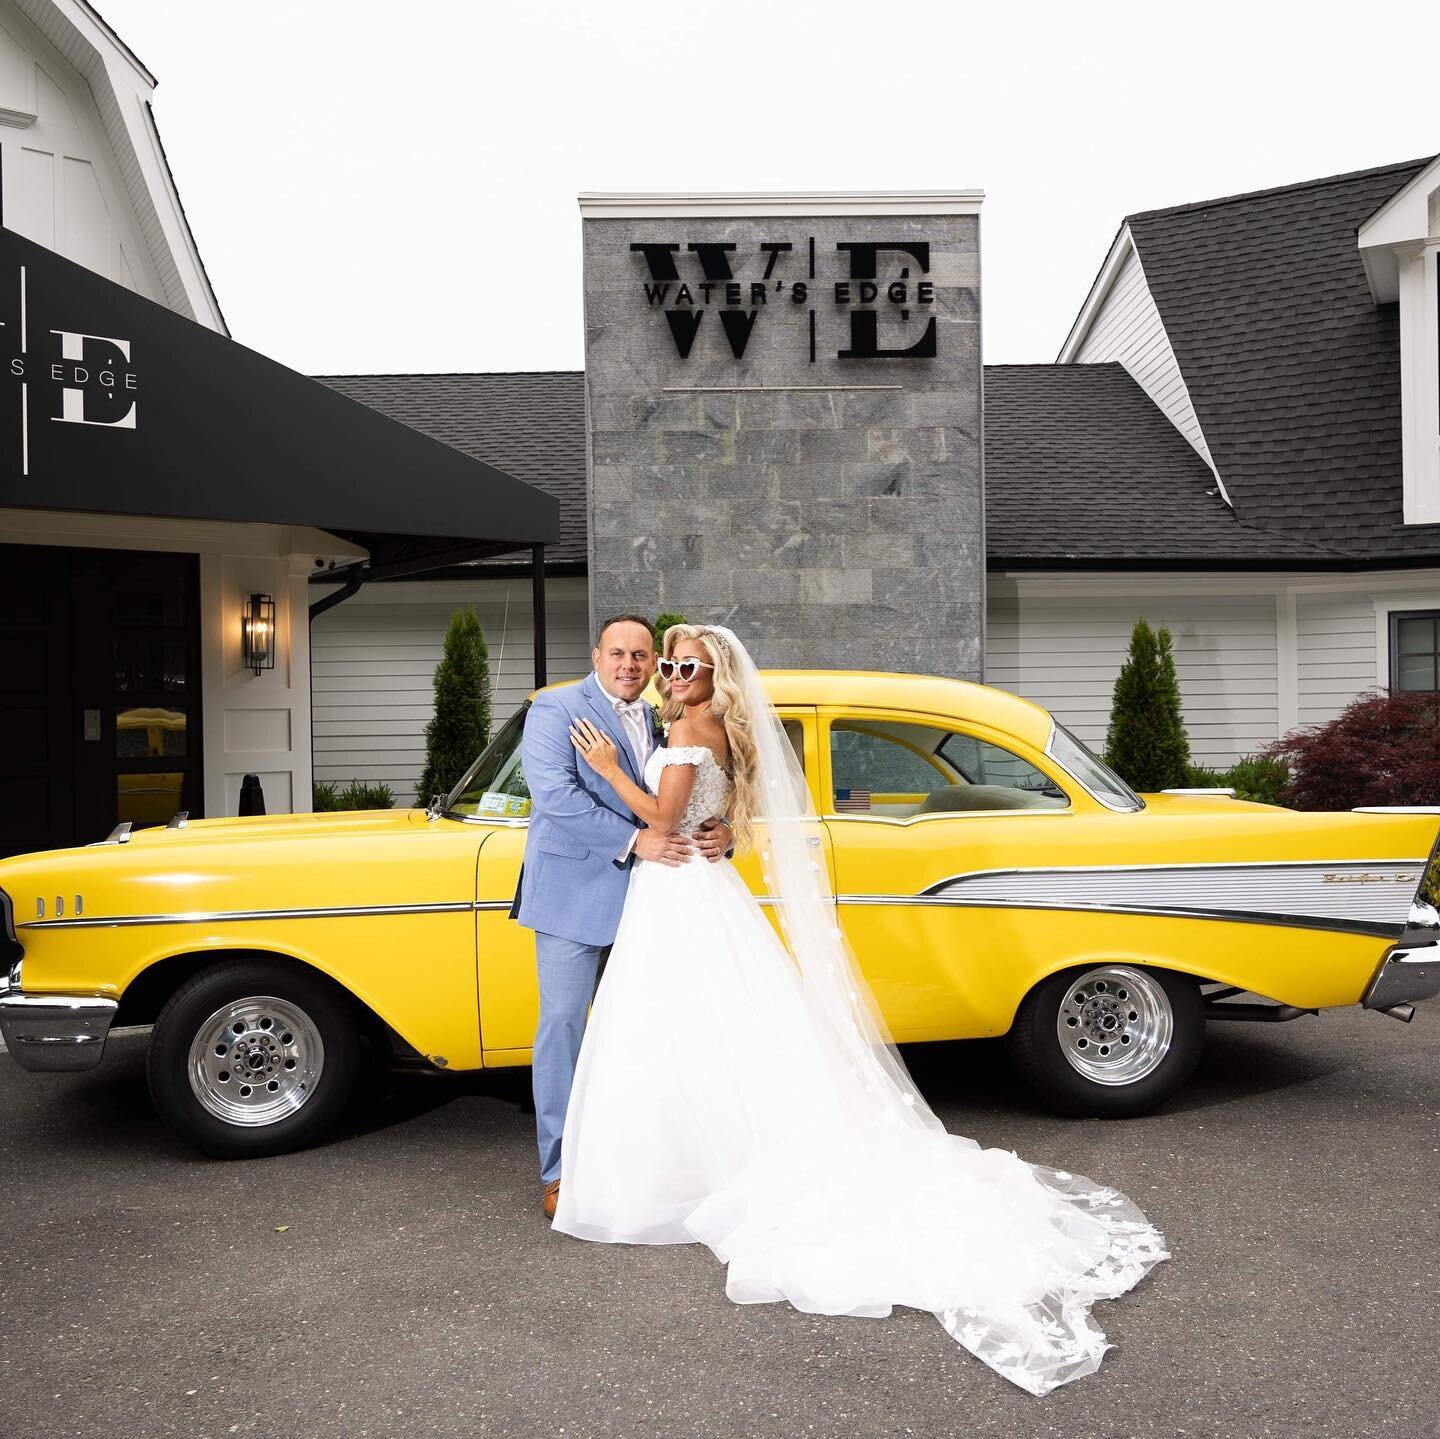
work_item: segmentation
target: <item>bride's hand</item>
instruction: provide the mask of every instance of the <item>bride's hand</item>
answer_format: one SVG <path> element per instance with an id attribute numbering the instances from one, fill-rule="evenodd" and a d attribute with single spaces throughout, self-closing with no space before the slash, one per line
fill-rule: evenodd
<path id="1" fill-rule="evenodd" d="M 618 772 L 619 766 L 617 749 L 607 735 L 587 720 L 582 719 L 572 722 L 570 736 L 573 745 L 591 768 L 603 778 L 609 779 Z"/>

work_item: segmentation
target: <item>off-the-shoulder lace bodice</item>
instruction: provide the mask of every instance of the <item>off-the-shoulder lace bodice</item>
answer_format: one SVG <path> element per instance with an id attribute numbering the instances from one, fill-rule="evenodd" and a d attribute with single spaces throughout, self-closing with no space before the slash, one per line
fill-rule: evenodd
<path id="1" fill-rule="evenodd" d="M 730 790 L 730 780 L 710 749 L 702 746 L 673 746 L 654 750 L 647 760 L 644 776 L 647 789 L 658 796 L 661 772 L 667 765 L 687 764 L 697 766 L 695 783 L 678 827 L 683 832 L 691 831 L 708 819 L 723 814 L 727 807 Z"/>

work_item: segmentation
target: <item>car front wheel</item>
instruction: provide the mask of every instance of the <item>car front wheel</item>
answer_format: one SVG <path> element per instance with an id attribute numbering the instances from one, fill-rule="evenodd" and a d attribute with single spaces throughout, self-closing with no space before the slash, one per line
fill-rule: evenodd
<path id="1" fill-rule="evenodd" d="M 1045 979 L 1024 999 L 1009 1037 L 1012 1059 L 1029 1084 L 1059 1112 L 1100 1117 L 1128 1117 L 1148 1112 L 1169 1097 L 1193 1072 L 1203 1048 L 1206 1027 L 1199 988 L 1190 978 L 1171 971 L 1118 963 L 1071 969 Z"/>
<path id="2" fill-rule="evenodd" d="M 149 1089 L 158 1113 L 182 1138 L 209 1155 L 225 1158 L 260 1157 L 309 1145 L 337 1117 L 353 1090 L 359 1069 L 359 1044 L 354 1013 L 347 997 L 324 977 L 273 961 L 236 960 L 206 968 L 183 984 L 164 1006 L 153 1029 L 147 1060 Z"/>

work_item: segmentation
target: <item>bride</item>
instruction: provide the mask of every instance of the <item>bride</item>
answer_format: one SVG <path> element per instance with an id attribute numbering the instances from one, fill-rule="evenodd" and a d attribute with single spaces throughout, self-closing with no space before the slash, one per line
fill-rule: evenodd
<path id="1" fill-rule="evenodd" d="M 931 1311 L 958 1342 L 1006 1377 L 1036 1395 L 1096 1370 L 1108 1345 L 1088 1314 L 1093 1301 L 1122 1295 L 1167 1255 L 1162 1236 L 1124 1195 L 1077 1175 L 1045 1169 L 947 1132 L 909 1079 L 837 924 L 816 819 L 801 769 L 745 647 L 726 627 L 682 625 L 668 629 L 658 667 L 670 742 L 648 757 L 643 791 L 625 775 L 612 741 L 585 719 L 572 726 L 571 742 L 647 826 L 688 833 L 709 817 L 728 814 L 737 848 L 756 846 L 786 943 L 729 862 L 634 866 L 619 928 L 587 1026 L 566 1116 L 556 1228 L 586 1240 L 653 1244 L 703 1241 L 728 1268 L 727 1295 L 738 1304 L 784 1300 L 806 1312 L 883 1318 L 895 1303 Z"/>

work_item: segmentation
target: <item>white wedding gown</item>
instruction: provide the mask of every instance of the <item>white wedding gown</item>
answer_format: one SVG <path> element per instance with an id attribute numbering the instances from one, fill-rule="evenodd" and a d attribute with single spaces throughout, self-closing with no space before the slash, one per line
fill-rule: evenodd
<path id="1" fill-rule="evenodd" d="M 972 1140 L 905 1123 L 885 1097 L 885 1073 L 861 1073 L 803 999 L 795 965 L 732 864 L 695 858 L 680 867 L 635 863 L 621 922 L 588 1023 L 565 1122 L 557 1229 L 587 1240 L 653 1244 L 704 1241 L 728 1267 L 727 1295 L 739 1304 L 785 1300 L 804 1312 L 884 1317 L 896 1303 L 934 1312 L 954 1339 L 1006 1377 L 1037 1395 L 1096 1369 L 1108 1344 L 1088 1315 L 1093 1301 L 1122 1295 L 1167 1255 L 1162 1236 L 1124 1195 L 1079 1176 L 1033 1167 L 1006 1150 L 983 1150 Z M 726 808 L 728 779 L 708 747 L 655 750 L 645 768 L 646 787 L 657 793 L 663 766 L 694 763 L 698 775 L 680 829 L 688 831 Z M 890 1087 L 888 1097 L 916 1107 L 914 1092 Z"/>

